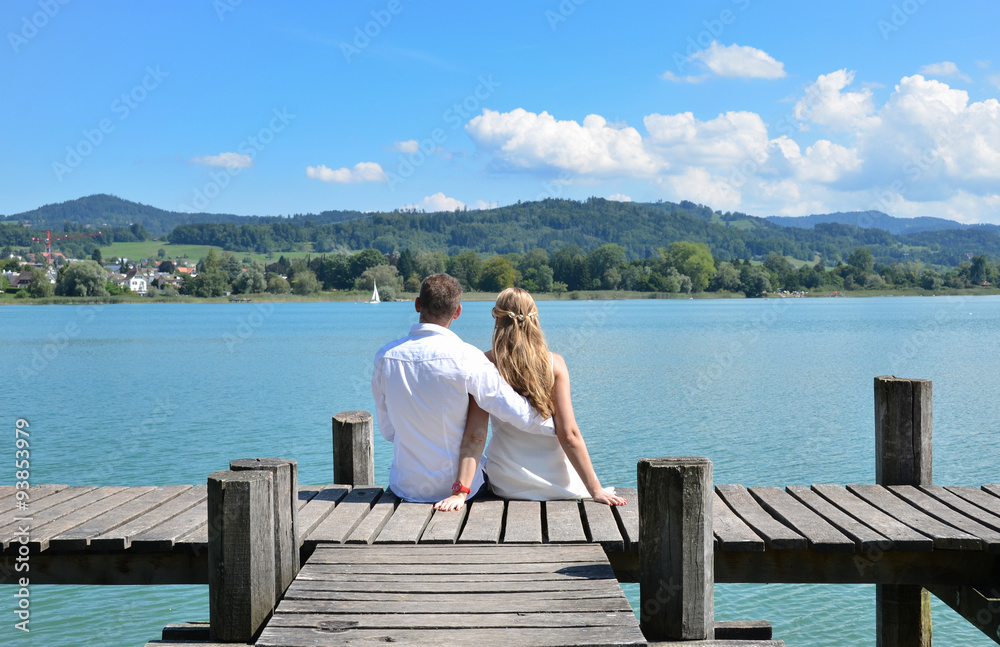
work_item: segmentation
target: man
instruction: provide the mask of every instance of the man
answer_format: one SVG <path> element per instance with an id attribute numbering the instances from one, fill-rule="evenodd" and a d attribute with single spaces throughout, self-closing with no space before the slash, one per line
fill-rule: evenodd
<path id="1" fill-rule="evenodd" d="M 435 274 L 424 279 L 415 307 L 420 316 L 419 323 L 412 327 L 409 335 L 384 346 L 376 354 L 372 385 L 380 431 L 384 438 L 393 443 L 394 457 L 390 470 L 389 485 L 394 493 L 408 501 L 435 502 L 457 492 L 475 495 L 483 485 L 482 471 L 477 469 L 472 483 L 453 482 L 457 473 L 470 396 L 487 412 L 527 432 L 555 435 L 552 419 L 542 419 L 525 398 L 513 391 L 482 351 L 464 342 L 448 328 L 461 314 L 461 287 L 457 280 L 446 274 Z"/>

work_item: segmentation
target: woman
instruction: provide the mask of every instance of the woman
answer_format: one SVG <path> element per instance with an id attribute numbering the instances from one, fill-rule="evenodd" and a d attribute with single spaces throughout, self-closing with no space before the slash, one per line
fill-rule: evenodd
<path id="1" fill-rule="evenodd" d="M 536 500 L 553 500 L 588 498 L 610 505 L 625 505 L 626 500 L 602 488 L 596 475 L 572 409 L 568 370 L 562 356 L 548 351 L 533 298 L 521 288 L 508 288 L 499 294 L 493 312 L 495 324 L 491 350 L 485 354 L 497 367 L 502 377 L 544 417 L 554 417 L 556 438 L 523 432 L 498 420 L 493 419 L 493 435 L 486 452 L 485 470 L 492 492 L 506 498 Z M 477 450 L 485 439 L 488 416 L 470 397 L 470 407 L 465 437 L 461 448 L 459 473 L 453 495 L 435 505 L 435 509 L 448 510 L 458 509 L 464 504 L 466 484 L 471 483 L 478 461 Z"/>

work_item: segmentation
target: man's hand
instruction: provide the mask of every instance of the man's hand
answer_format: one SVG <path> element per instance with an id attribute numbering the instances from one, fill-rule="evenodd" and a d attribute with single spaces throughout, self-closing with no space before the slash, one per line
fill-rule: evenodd
<path id="1" fill-rule="evenodd" d="M 434 504 L 434 510 L 445 511 L 456 511 L 461 509 L 464 505 L 466 496 L 463 492 L 458 494 L 454 494 Z"/>

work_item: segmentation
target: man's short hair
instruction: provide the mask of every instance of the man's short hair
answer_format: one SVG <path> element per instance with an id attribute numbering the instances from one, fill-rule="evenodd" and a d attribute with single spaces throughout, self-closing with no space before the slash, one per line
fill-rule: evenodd
<path id="1" fill-rule="evenodd" d="M 453 277 L 445 273 L 440 273 L 426 277 L 422 282 L 419 296 L 422 317 L 428 320 L 437 321 L 451 318 L 461 303 L 462 288 L 460 283 Z"/>

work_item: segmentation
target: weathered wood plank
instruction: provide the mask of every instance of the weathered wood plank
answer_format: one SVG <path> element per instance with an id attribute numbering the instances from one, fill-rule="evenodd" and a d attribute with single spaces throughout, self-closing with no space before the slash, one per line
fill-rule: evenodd
<path id="1" fill-rule="evenodd" d="M 620 589 L 614 590 L 608 587 L 595 590 L 578 588 L 549 591 L 531 591 L 509 592 L 463 593 L 462 597 L 470 606 L 474 605 L 497 612 L 504 611 L 518 611 L 523 604 L 530 604 L 534 602 L 551 602 L 555 603 L 572 600 L 603 601 L 612 600 L 616 605 L 623 596 Z M 337 602 L 351 603 L 356 602 L 374 602 L 385 603 L 378 605 L 370 604 L 369 608 L 380 608 L 387 610 L 398 603 L 430 603 L 440 608 L 448 603 L 449 591 L 440 589 L 435 592 L 373 592 L 343 591 L 298 587 L 293 590 L 289 588 L 283 600 L 314 600 L 322 603 Z"/>
<path id="2" fill-rule="evenodd" d="M 402 502 L 398 506 L 375 540 L 375 544 L 417 543 L 433 512 L 433 504 L 427 503 Z"/>
<path id="3" fill-rule="evenodd" d="M 713 510 L 713 531 L 719 542 L 719 549 L 727 551 L 742 552 L 761 552 L 765 550 L 765 542 L 735 514 L 725 501 L 719 496 L 718 492 L 713 492 L 714 501 Z"/>
<path id="4" fill-rule="evenodd" d="M 1000 485 L 995 484 L 982 485 L 982 490 L 987 492 L 993 495 L 993 496 L 1000 497 Z"/>
<path id="5" fill-rule="evenodd" d="M 187 488 L 177 496 L 121 526 L 114 528 L 96 536 L 91 539 L 90 545 L 93 550 L 124 550 L 130 548 L 132 539 L 146 532 L 184 512 L 206 499 L 207 494 L 205 485 L 199 485 Z"/>
<path id="6" fill-rule="evenodd" d="M 344 411 L 336 414 L 332 419 L 334 483 L 356 486 L 374 486 L 373 414 L 366 411 Z"/>
<path id="7" fill-rule="evenodd" d="M 889 546 L 889 540 L 834 505 L 807 486 L 787 486 L 786 491 L 792 496 L 814 511 L 824 519 L 853 540 L 857 549 L 862 551 L 883 550 Z"/>
<path id="8" fill-rule="evenodd" d="M 542 542 L 542 524 L 541 501 L 530 501 L 510 500 L 507 505 L 507 512 L 503 540 L 504 544 L 538 544 Z"/>
<path id="9" fill-rule="evenodd" d="M 118 506 L 122 505 L 154 489 L 151 485 L 141 487 L 123 488 L 84 507 L 65 515 L 38 528 L 33 529 L 28 548 L 34 552 L 46 550 L 51 539 Z"/>
<path id="10" fill-rule="evenodd" d="M 315 564 L 326 563 L 359 564 L 408 563 L 417 562 L 429 564 L 439 563 L 444 564 L 452 563 L 455 559 L 472 560 L 486 568 L 491 564 L 505 564 L 528 561 L 533 562 L 590 562 L 606 558 L 597 544 L 585 544 L 590 550 L 572 550 L 577 546 L 556 544 L 514 546 L 504 545 L 497 546 L 477 544 L 454 545 L 453 550 L 441 551 L 439 545 L 422 544 L 416 545 L 400 545 L 397 549 L 389 551 L 372 550 L 365 546 L 343 545 L 345 546 L 319 544 L 309 562 Z"/>
<path id="11" fill-rule="evenodd" d="M 485 498 L 474 501 L 468 505 L 469 509 L 465 526 L 459 538 L 459 543 L 498 543 L 502 528 L 505 502 L 502 500 Z"/>
<path id="12" fill-rule="evenodd" d="M 948 486 L 945 489 L 954 494 L 997 516 L 1000 516 L 1000 498 L 993 496 L 979 488 L 968 486 Z"/>
<path id="13" fill-rule="evenodd" d="M 29 508 L 33 523 L 37 527 L 54 520 L 90 503 L 122 489 L 121 487 L 109 488 L 99 488 L 95 486 L 82 486 L 70 488 L 45 498 L 36 505 Z M 0 515 L 0 539 L 4 548 L 8 547 L 12 538 L 18 535 L 17 527 L 19 523 L 16 519 L 25 517 L 25 511 L 15 510 Z M 68 503 L 73 500 L 79 500 L 76 504 Z M 81 499 L 85 495 L 88 499 Z"/>
<path id="14" fill-rule="evenodd" d="M 924 513 L 900 498 L 882 485 L 848 485 L 847 489 L 894 518 L 933 539 L 935 548 L 940 549 L 965 550 L 981 550 L 982 541 L 971 535 L 944 524 Z"/>
<path id="15" fill-rule="evenodd" d="M 29 510 L 34 511 L 38 503 L 47 496 L 69 488 L 69 485 L 59 484 L 40 484 L 31 486 L 26 491 L 28 499 L 24 500 Z M 17 489 L 13 486 L 1 486 L 4 488 L 0 493 L 0 514 L 18 509 Z"/>
<path id="16" fill-rule="evenodd" d="M 1000 593 L 997 588 L 987 591 L 968 586 L 947 587 L 943 586 L 933 586 L 928 589 L 937 597 L 948 605 L 995 642 L 1000 643 Z"/>
<path id="17" fill-rule="evenodd" d="M 586 543 L 587 539 L 583 526 L 579 501 L 571 501 L 546 501 L 543 505 L 545 513 L 547 535 L 549 543 Z"/>
<path id="18" fill-rule="evenodd" d="M 409 575 L 414 574 L 441 575 L 484 574 L 482 564 L 467 565 L 459 564 L 388 564 L 336 564 L 316 565 L 316 570 L 309 572 L 314 573 L 322 572 L 326 575 L 370 573 L 375 574 Z M 490 574 L 518 574 L 549 573 L 562 570 L 568 573 L 578 573 L 586 574 L 606 568 L 608 573 L 612 573 L 610 565 L 599 562 L 588 563 L 582 562 L 568 562 L 564 563 L 522 563 L 496 564 L 491 566 Z"/>
<path id="19" fill-rule="evenodd" d="M 351 487 L 343 485 L 328 485 L 318 492 L 300 508 L 297 521 L 297 539 L 298 545 L 302 544 L 307 536 L 313 532 L 332 512 L 340 501 L 350 492 Z"/>
<path id="20" fill-rule="evenodd" d="M 647 645 L 637 627 L 603 627 L 597 626 L 576 629 L 568 628 L 536 628 L 527 633 L 521 628 L 447 629 L 409 630 L 394 628 L 386 630 L 340 629 L 329 633 L 317 632 L 313 629 L 289 628 L 266 628 L 256 643 L 258 647 L 320 647 L 328 645 L 391 643 L 395 645 L 475 645 L 479 647 L 508 647 L 513 644 L 528 647 L 550 647 L 570 645 Z"/>
<path id="21" fill-rule="evenodd" d="M 927 485 L 918 489 L 966 516 L 971 518 L 981 525 L 996 531 L 1000 531 L 1000 515 L 992 513 L 962 497 L 954 493 L 949 489 L 941 486 Z M 971 488 L 979 493 L 979 489 Z"/>
<path id="22" fill-rule="evenodd" d="M 420 538 L 420 544 L 454 544 L 457 540 L 469 507 L 464 505 L 461 509 L 453 511 L 435 511 L 431 519 Z"/>
<path id="23" fill-rule="evenodd" d="M 768 548 L 776 550 L 792 549 L 803 550 L 808 548 L 808 541 L 802 536 L 775 519 L 758 504 L 742 485 L 726 484 L 716 485 L 716 490 L 724 500 L 743 521 L 765 540 Z"/>
<path id="24" fill-rule="evenodd" d="M 109 532 L 141 516 L 151 513 L 156 508 L 168 502 L 184 492 L 191 489 L 191 485 L 169 485 L 155 488 L 133 499 L 64 532 L 51 538 L 49 544 L 53 550 L 82 550 L 88 547 L 94 538 Z"/>
<path id="25" fill-rule="evenodd" d="M 453 584 L 469 581 L 469 574 L 452 572 L 422 573 L 382 572 L 384 573 L 356 572 L 345 573 L 341 566 L 334 566 L 332 572 L 324 565 L 309 564 L 302 569 L 297 577 L 297 581 L 354 583 L 361 582 L 406 582 L 437 583 L 444 588 Z M 553 571 L 547 572 L 535 572 L 527 573 L 489 573 L 489 582 L 544 582 L 566 579 L 566 574 Z M 593 563 L 584 565 L 576 564 L 567 567 L 572 569 L 574 578 L 586 578 L 590 580 L 602 579 L 611 582 L 617 582 L 613 570 L 606 564 Z"/>
<path id="26" fill-rule="evenodd" d="M 346 543 L 353 544 L 359 543 L 364 544 L 371 544 L 381 531 L 394 512 L 396 506 L 400 500 L 391 490 L 386 490 L 380 495 L 378 500 L 347 538 Z"/>
<path id="27" fill-rule="evenodd" d="M 854 552 L 856 543 L 814 512 L 792 497 L 781 488 L 769 487 L 752 487 L 748 489 L 751 495 L 773 516 L 792 528 L 808 540 L 810 550 L 817 552 Z"/>
<path id="28" fill-rule="evenodd" d="M 321 632 L 335 631 L 344 628 L 369 629 L 391 628 L 416 629 L 504 628 L 513 627 L 525 629 L 538 628 L 613 626 L 629 626 L 635 623 L 634 614 L 627 612 L 605 613 L 569 612 L 557 613 L 481 613 L 471 617 L 464 613 L 398 614 L 375 613 L 367 614 L 339 614 L 333 619 L 328 615 L 301 613 L 282 613 L 278 612 L 269 623 L 268 628 L 287 627 L 310 628 Z"/>
<path id="29" fill-rule="evenodd" d="M 812 489 L 826 500 L 885 537 L 889 543 L 880 547 L 881 550 L 916 551 L 929 551 L 934 549 L 934 542 L 930 537 L 921 533 L 902 523 L 841 486 L 825 484 L 813 484 Z"/>
<path id="30" fill-rule="evenodd" d="M 616 580 L 610 579 L 600 579 L 568 578 L 563 575 L 560 579 L 498 582 L 491 578 L 470 581 L 467 575 L 463 581 L 450 583 L 445 587 L 441 581 L 407 580 L 378 581 L 333 579 L 315 580 L 298 579 L 288 588 L 288 596 L 293 597 L 300 592 L 315 591 L 336 591 L 342 593 L 352 593 L 440 594 L 445 592 L 466 594 L 471 593 L 484 594 L 507 593 L 551 593 L 588 591 L 597 593 L 618 595 L 622 592 Z"/>
<path id="31" fill-rule="evenodd" d="M 200 497 L 196 504 L 165 522 L 135 536 L 131 541 L 132 550 L 143 551 L 169 551 L 185 537 L 190 535 L 196 529 L 206 527 L 208 514 L 207 507 L 207 490 L 205 490 L 205 498 Z M 207 543 L 207 531 L 205 531 L 202 544 Z"/>
<path id="32" fill-rule="evenodd" d="M 638 494 L 636 488 L 616 488 L 616 494 L 626 499 L 628 503 L 624 506 L 615 506 L 613 512 L 621 530 L 626 551 L 637 552 L 639 539 L 639 527 Z"/>
<path id="33" fill-rule="evenodd" d="M 306 535 L 305 541 L 314 542 L 344 542 L 361 522 L 363 518 L 371 512 L 372 507 L 383 492 L 382 487 L 354 487 L 337 505 L 331 513 Z"/>
<path id="34" fill-rule="evenodd" d="M 622 552 L 624 548 L 624 542 L 613 513 L 611 506 L 590 500 L 583 500 L 584 521 L 588 541 L 599 543 L 607 552 Z M 508 510 L 508 524 L 509 522 L 510 514 Z"/>
<path id="35" fill-rule="evenodd" d="M 367 613 L 376 610 L 383 613 L 437 613 L 448 608 L 447 596 L 438 595 L 436 600 L 409 600 L 403 599 L 374 605 L 369 601 L 327 601 L 316 599 L 284 599 L 277 608 L 278 613 L 322 613 L 326 614 Z M 543 612 L 594 612 L 611 613 L 632 611 L 625 596 L 558 600 L 551 599 L 544 596 L 533 600 L 524 599 L 518 594 L 507 597 L 508 608 L 499 605 L 496 600 L 490 600 L 490 596 L 469 596 L 467 609 L 474 608 L 473 603 L 484 604 L 494 612 L 534 613 Z"/>
<path id="36" fill-rule="evenodd" d="M 889 486 L 890 491 L 917 508 L 922 512 L 946 524 L 967 534 L 978 538 L 982 541 L 983 549 L 996 553 L 1000 553 L 1000 532 L 988 527 L 948 506 L 930 495 L 913 486 Z"/>

